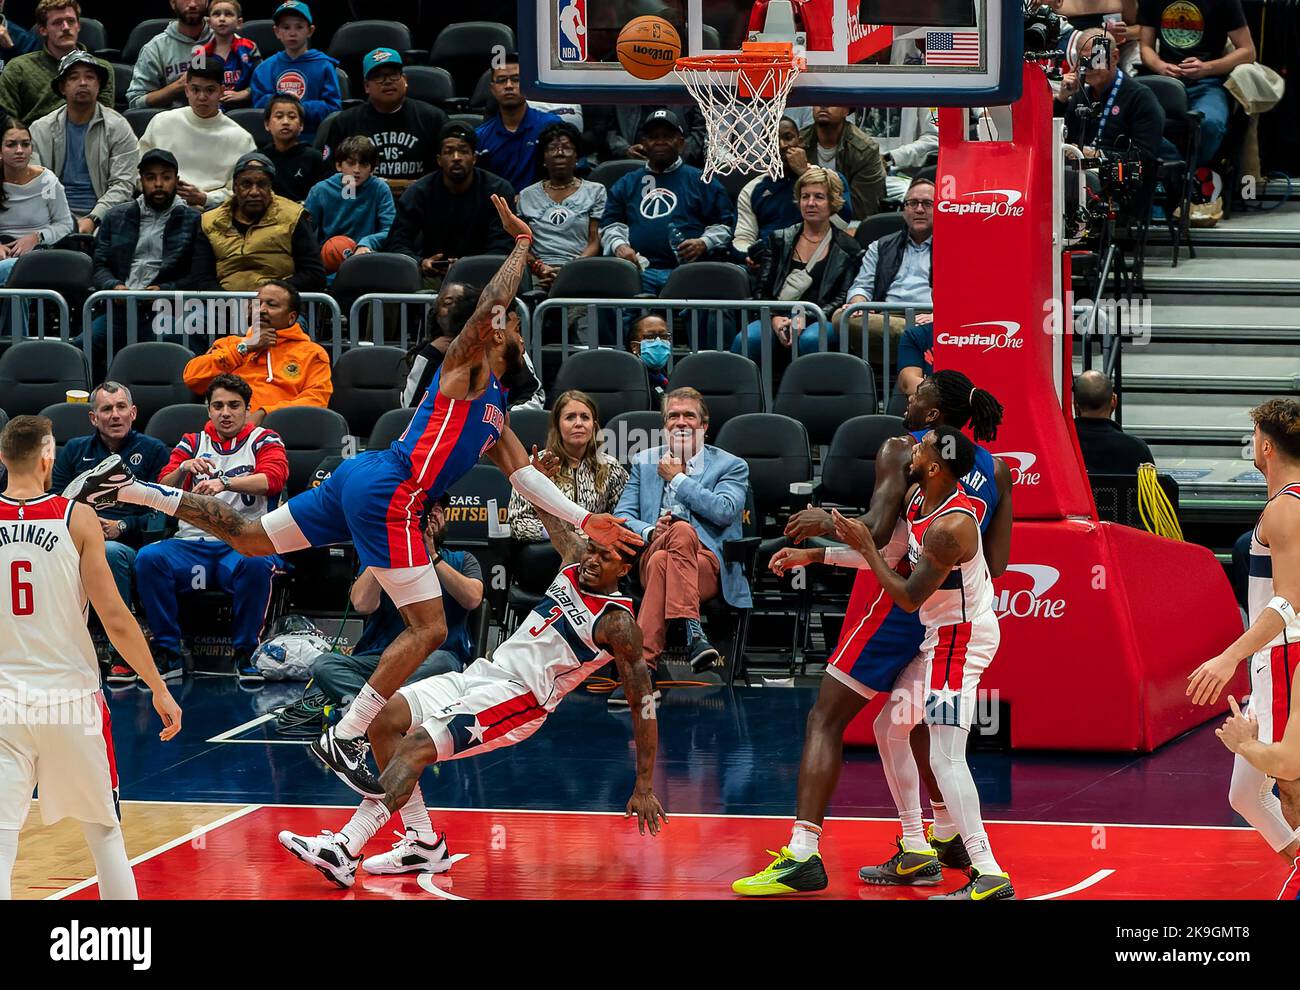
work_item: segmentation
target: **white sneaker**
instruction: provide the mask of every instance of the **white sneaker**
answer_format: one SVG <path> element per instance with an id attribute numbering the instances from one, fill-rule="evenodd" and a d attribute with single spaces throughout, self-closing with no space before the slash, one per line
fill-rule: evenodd
<path id="1" fill-rule="evenodd" d="M 297 858 L 314 867 L 335 885 L 345 889 L 351 888 L 355 882 L 357 867 L 361 860 L 361 856 L 353 857 L 349 854 L 341 837 L 327 830 L 314 837 L 302 836 L 286 831 L 279 832 L 278 839 L 281 845 Z"/>
<path id="2" fill-rule="evenodd" d="M 444 834 L 436 833 L 436 842 L 432 845 L 418 839 L 411 829 L 404 834 L 394 832 L 399 838 L 389 852 L 366 858 L 362 863 L 363 870 L 371 874 L 444 873 L 452 867 L 452 861 L 448 855 Z"/>

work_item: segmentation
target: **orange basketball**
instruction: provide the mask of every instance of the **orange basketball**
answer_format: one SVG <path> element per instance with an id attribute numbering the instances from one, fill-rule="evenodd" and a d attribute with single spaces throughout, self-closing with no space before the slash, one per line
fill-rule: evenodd
<path id="1" fill-rule="evenodd" d="M 668 20 L 657 16 L 647 15 L 634 18 L 624 26 L 618 37 L 616 49 L 619 61 L 629 74 L 639 79 L 647 80 L 661 78 L 673 69 L 675 61 L 681 56 L 681 42 L 678 32 Z"/>
<path id="2" fill-rule="evenodd" d="M 322 261 L 327 274 L 335 274 L 347 258 L 351 257 L 358 245 L 355 240 L 345 235 L 337 235 L 330 238 L 323 244 L 321 252 Z"/>

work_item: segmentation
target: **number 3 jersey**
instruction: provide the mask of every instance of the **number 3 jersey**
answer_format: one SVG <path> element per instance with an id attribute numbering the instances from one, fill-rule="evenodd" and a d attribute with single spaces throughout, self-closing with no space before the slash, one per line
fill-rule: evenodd
<path id="1" fill-rule="evenodd" d="M 0 495 L 0 718 L 11 703 L 24 708 L 71 701 L 99 690 L 99 675 L 95 652 L 87 628 L 87 598 L 81 578 L 80 557 L 69 531 L 72 502 L 54 494 L 22 502 Z"/>
<path id="2" fill-rule="evenodd" d="M 611 653 L 594 642 L 595 629 L 600 619 L 610 610 L 622 609 L 634 615 L 631 599 L 623 595 L 603 596 L 584 591 L 579 585 L 579 564 L 572 564 L 562 569 L 548 588 L 544 597 L 525 618 L 515 633 L 495 650 L 491 663 L 526 685 L 543 708 L 553 712 L 564 696 L 611 659 Z"/>

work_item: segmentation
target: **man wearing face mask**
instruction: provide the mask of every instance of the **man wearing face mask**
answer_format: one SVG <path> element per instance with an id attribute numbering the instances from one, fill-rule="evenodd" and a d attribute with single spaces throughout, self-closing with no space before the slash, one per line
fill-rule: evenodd
<path id="1" fill-rule="evenodd" d="M 748 608 L 753 600 L 740 563 L 722 563 L 724 541 L 740 537 L 749 473 L 747 462 L 703 441 L 710 418 L 705 401 L 696 389 L 685 387 L 669 391 L 662 402 L 666 443 L 639 453 L 632 462 L 630 475 L 614 514 L 627 519 L 625 525 L 647 542 L 638 570 L 645 593 L 637 619 L 643 635 L 643 657 L 653 672 L 665 647 L 669 622 L 684 624 L 688 655 L 694 669 L 701 671 L 720 662 L 720 654 L 705 637 L 700 623 L 700 604 L 721 594 L 732 608 Z M 616 706 L 628 704 L 620 688 L 611 695 L 609 704 Z"/>
<path id="2" fill-rule="evenodd" d="M 632 323 L 629 331 L 628 348 L 633 355 L 639 357 L 645 366 L 652 387 L 658 396 L 662 397 L 668 386 L 667 364 L 671 351 L 671 333 L 664 318 L 657 314 L 645 314 Z"/>

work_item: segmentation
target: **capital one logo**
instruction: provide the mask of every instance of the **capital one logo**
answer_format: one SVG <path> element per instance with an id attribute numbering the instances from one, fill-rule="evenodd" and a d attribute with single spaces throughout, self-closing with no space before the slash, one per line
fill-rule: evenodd
<path id="1" fill-rule="evenodd" d="M 1009 564 L 1002 580 L 1004 584 L 1013 584 L 1011 588 L 1005 587 L 995 596 L 994 611 L 999 620 L 1010 617 L 1019 618 L 1029 618 L 1058 619 L 1063 617 L 1066 604 L 1064 598 L 1052 598 L 1047 595 L 1059 580 L 1061 574 L 1057 568 L 1043 564 Z M 1013 573 L 1027 577 L 1030 584 L 1028 588 L 1023 587 L 1024 580 L 1009 578 Z"/>
<path id="2" fill-rule="evenodd" d="M 995 453 L 994 456 L 1000 458 L 1006 462 L 1011 474 L 1013 485 L 1037 486 L 1041 480 L 1041 473 L 1032 471 L 1037 459 L 1037 455 L 1031 452 L 1023 452 L 1011 451 L 1007 452 Z"/>
<path id="3" fill-rule="evenodd" d="M 1019 336 L 1021 324 L 1014 321 L 983 321 L 963 325 L 958 329 L 971 333 L 955 333 L 941 332 L 935 336 L 936 343 L 949 346 L 982 346 L 984 353 L 994 349 L 1003 350 L 1016 350 L 1023 347 L 1025 340 Z M 988 328 L 987 332 L 980 333 L 979 328 Z"/>
<path id="4" fill-rule="evenodd" d="M 1020 217 L 1025 214 L 1025 206 L 1018 205 L 1023 198 L 1023 193 L 1013 189 L 990 189 L 962 194 L 955 200 L 941 200 L 936 207 L 939 213 L 954 215 L 973 215 L 982 216 L 985 222 L 995 218 Z"/>

